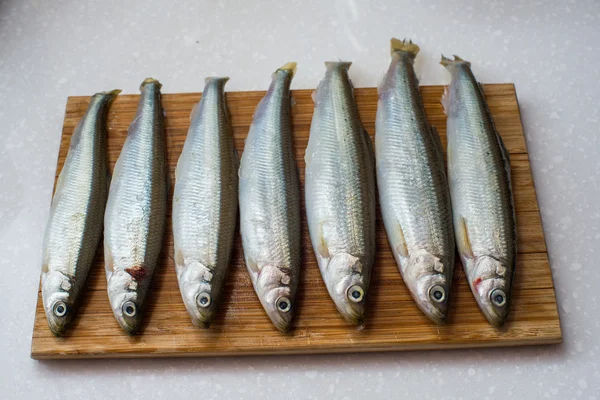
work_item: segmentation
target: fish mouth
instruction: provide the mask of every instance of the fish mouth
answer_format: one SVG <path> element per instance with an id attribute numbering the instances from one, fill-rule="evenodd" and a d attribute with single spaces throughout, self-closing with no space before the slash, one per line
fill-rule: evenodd
<path id="1" fill-rule="evenodd" d="M 284 333 L 288 333 L 291 331 L 292 325 L 291 323 L 284 323 L 282 324 L 274 324 L 277 329 L 281 332 Z"/>
<path id="2" fill-rule="evenodd" d="M 117 318 L 117 321 L 123 330 L 131 336 L 135 336 L 137 334 L 138 330 L 138 325 L 137 321 L 129 320 L 125 318 Z"/>
<path id="3" fill-rule="evenodd" d="M 209 321 L 204 321 L 192 320 L 193 324 L 198 327 L 203 329 L 207 329 L 210 328 L 211 324 L 211 322 Z"/>
<path id="4" fill-rule="evenodd" d="M 274 310 L 270 312 L 269 311 L 268 315 L 272 323 L 277 330 L 283 333 L 287 333 L 291 331 L 292 325 L 293 315 L 290 314 L 285 317 L 280 314 L 277 310 Z"/>
<path id="5" fill-rule="evenodd" d="M 338 311 L 343 317 L 346 321 L 354 325 L 356 325 L 359 330 L 362 330 L 364 327 L 364 307 L 360 307 L 360 309 L 356 309 L 353 305 L 350 305 L 344 302 L 344 304 L 342 304 L 343 308 L 336 304 Z"/>
<path id="6" fill-rule="evenodd" d="M 191 319 L 193 324 L 198 327 L 203 329 L 207 329 L 210 328 L 211 324 L 211 318 L 202 316 L 203 317 L 198 318 L 192 317 Z"/>
<path id="7" fill-rule="evenodd" d="M 433 322 L 439 325 L 441 325 L 445 324 L 447 313 L 433 306 L 429 307 L 431 308 L 420 307 L 422 312 Z"/>
<path id="8" fill-rule="evenodd" d="M 490 309 L 490 306 L 484 306 L 480 307 L 483 314 L 489 323 L 496 328 L 501 328 L 505 325 L 508 314 L 508 311 L 498 312 Z"/>
<path id="9" fill-rule="evenodd" d="M 66 331 L 68 325 L 71 318 L 64 317 L 59 319 L 51 315 L 47 315 L 48 325 L 50 330 L 55 336 L 59 337 L 63 335 Z"/>

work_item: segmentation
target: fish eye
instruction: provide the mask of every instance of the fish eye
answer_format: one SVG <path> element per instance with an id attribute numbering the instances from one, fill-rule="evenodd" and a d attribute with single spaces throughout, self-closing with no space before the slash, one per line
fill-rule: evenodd
<path id="1" fill-rule="evenodd" d="M 291 309 L 291 301 L 286 297 L 281 297 L 277 299 L 276 303 L 277 309 L 281 311 L 286 313 L 290 311 Z"/>
<path id="2" fill-rule="evenodd" d="M 506 303 L 506 295 L 504 291 L 500 289 L 496 289 L 491 292 L 491 293 L 490 297 L 493 304 L 500 307 L 505 305 Z"/>
<path id="3" fill-rule="evenodd" d="M 136 315 L 137 309 L 136 305 L 131 301 L 128 301 L 123 304 L 122 309 L 123 313 L 127 316 L 129 317 L 133 317 Z"/>
<path id="4" fill-rule="evenodd" d="M 205 292 L 202 292 L 197 295 L 196 301 L 198 306 L 204 308 L 208 307 L 211 303 L 211 295 Z"/>
<path id="5" fill-rule="evenodd" d="M 53 311 L 54 315 L 58 317 L 62 317 L 66 315 L 67 311 L 67 305 L 62 301 L 58 301 L 54 304 L 53 308 Z"/>
<path id="6" fill-rule="evenodd" d="M 446 299 L 446 293 L 445 289 L 441 286 L 439 285 L 435 285 L 430 288 L 429 293 L 430 298 L 435 302 L 440 303 L 444 302 Z"/>
<path id="7" fill-rule="evenodd" d="M 347 291 L 347 296 L 350 301 L 357 303 L 361 302 L 364 298 L 364 292 L 363 288 L 358 285 L 352 285 Z"/>

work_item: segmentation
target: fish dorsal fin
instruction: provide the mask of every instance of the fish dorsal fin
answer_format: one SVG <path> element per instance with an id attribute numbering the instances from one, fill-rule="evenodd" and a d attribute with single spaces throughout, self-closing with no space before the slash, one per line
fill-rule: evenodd
<path id="1" fill-rule="evenodd" d="M 465 258 L 471 259 L 474 258 L 473 250 L 472 249 L 467 226 L 467 221 L 463 216 L 459 217 L 459 221 L 457 229 L 458 230 L 458 234 L 456 238 L 457 243 L 460 254 Z"/>

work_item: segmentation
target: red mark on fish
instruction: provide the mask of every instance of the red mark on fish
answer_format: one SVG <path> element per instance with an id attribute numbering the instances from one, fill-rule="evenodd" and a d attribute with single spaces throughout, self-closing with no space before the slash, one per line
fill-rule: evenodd
<path id="1" fill-rule="evenodd" d="M 129 273 L 136 281 L 140 281 L 141 280 L 146 276 L 147 272 L 142 266 L 135 266 L 133 267 L 127 268 L 126 267 L 125 272 Z"/>

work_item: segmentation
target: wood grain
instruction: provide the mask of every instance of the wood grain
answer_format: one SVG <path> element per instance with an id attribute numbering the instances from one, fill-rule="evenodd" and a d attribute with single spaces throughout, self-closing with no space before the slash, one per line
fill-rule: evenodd
<path id="1" fill-rule="evenodd" d="M 178 289 L 172 257 L 173 249 L 170 214 L 161 264 L 157 270 L 142 333 L 132 338 L 120 329 L 113 317 L 107 297 L 102 252 L 100 248 L 78 313 L 64 337 L 54 337 L 48 329 L 39 292 L 33 335 L 31 355 L 35 359 L 186 356 L 347 352 L 510 346 L 559 343 L 562 339 L 554 289 L 514 86 L 510 84 L 485 85 L 485 94 L 497 126 L 511 155 L 514 196 L 517 216 L 519 251 L 511 315 L 502 331 L 491 327 L 482 316 L 468 287 L 461 265 L 457 263 L 451 296 L 448 320 L 444 326 L 435 326 L 416 307 L 402 281 L 389 248 L 378 210 L 377 259 L 368 301 L 366 329 L 359 331 L 345 322 L 336 310 L 322 282 L 310 244 L 306 222 L 303 221 L 303 266 L 294 331 L 283 335 L 272 327 L 253 290 L 243 262 L 240 239 L 238 234 L 224 297 L 211 329 L 203 330 L 192 325 L 183 305 Z M 170 172 L 174 183 L 174 170 L 186 136 L 191 108 L 200 99 L 200 93 L 163 95 L 163 105 L 166 111 L 166 132 Z M 139 95 L 121 95 L 114 103 L 109 114 L 109 163 L 112 170 L 136 110 Z M 303 183 L 304 156 L 313 108 L 310 89 L 293 91 L 294 103 L 292 114 L 296 157 Z M 241 153 L 255 107 L 266 92 L 227 92 L 237 150 Z M 57 176 L 64 163 L 73 130 L 87 108 L 89 97 L 70 97 L 67 102 L 63 133 L 58 159 Z M 438 129 L 445 147 L 445 117 L 440 102 L 442 86 L 421 87 L 428 118 Z M 372 88 L 356 89 L 356 98 L 364 126 L 373 136 L 377 99 L 376 90 Z"/>

